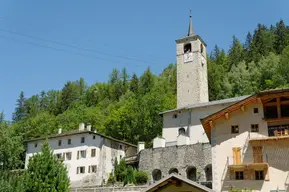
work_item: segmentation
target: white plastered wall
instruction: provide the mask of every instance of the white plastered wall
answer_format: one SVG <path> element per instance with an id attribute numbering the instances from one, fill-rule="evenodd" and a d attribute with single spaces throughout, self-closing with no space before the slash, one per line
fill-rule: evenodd
<path id="1" fill-rule="evenodd" d="M 121 143 L 118 143 L 117 146 L 123 146 L 116 149 L 112 148 L 111 144 L 111 140 L 102 137 L 98 135 L 95 135 L 95 139 L 93 139 L 93 134 L 76 134 L 78 135 L 65 136 L 57 138 L 49 139 L 49 144 L 51 148 L 54 152 L 54 154 L 60 153 L 71 152 L 72 154 L 71 160 L 65 160 L 64 163 L 66 165 L 71 183 L 77 182 L 81 183 L 85 179 L 94 180 L 94 185 L 100 185 L 103 179 L 107 181 L 109 174 L 113 169 L 113 164 L 115 156 L 119 161 L 121 157 L 125 157 L 125 145 Z M 29 159 L 31 157 L 35 154 L 41 151 L 41 147 L 45 141 L 41 140 L 27 143 L 27 148 L 25 164 L 25 168 L 27 168 Z M 86 149 L 86 158 L 81 158 L 77 159 L 77 151 Z M 88 173 L 88 167 L 91 165 L 97 165 L 97 173 Z M 85 166 L 85 174 L 77 174 L 77 167 L 81 166 Z M 91 149 L 96 149 L 96 153 L 95 157 L 91 157 Z M 81 143 L 81 137 L 85 137 L 85 143 Z M 71 139 L 71 143 L 69 146 L 66 140 Z M 62 142 L 61 146 L 58 146 L 58 141 L 61 140 Z M 132 147 L 134 148 L 129 150 L 136 152 L 136 148 Z M 35 143 L 37 143 L 37 147 L 35 147 Z"/>
<path id="2" fill-rule="evenodd" d="M 230 113 L 230 119 L 226 120 L 224 117 L 214 122 L 214 127 L 212 130 L 212 135 L 211 139 L 212 145 L 212 157 L 213 179 L 213 189 L 216 191 L 228 191 L 229 187 L 238 188 L 251 188 L 256 190 L 254 191 L 269 191 L 277 188 L 281 189 L 285 189 L 285 181 L 288 173 L 284 167 L 280 169 L 270 166 L 270 160 L 269 163 L 269 181 L 261 181 L 249 180 L 239 181 L 229 180 L 226 163 L 228 157 L 231 164 L 233 160 L 233 147 L 241 147 L 241 158 L 243 163 L 253 163 L 252 145 L 247 141 L 250 134 L 250 138 L 267 137 L 268 135 L 267 123 L 263 119 L 263 109 L 261 104 L 254 103 L 245 107 L 245 113 L 240 110 Z M 259 124 L 259 133 L 249 133 L 251 128 L 251 124 Z M 231 125 L 239 125 L 239 134 L 231 134 Z M 266 153 L 274 153 L 275 147 L 265 147 Z M 285 152 L 289 154 L 288 148 L 279 148 L 280 152 Z M 258 107 L 259 113 L 254 115 L 253 111 L 253 107 Z M 263 159 L 266 159 L 265 154 L 263 154 Z M 271 156 L 271 161 L 275 158 Z M 287 159 L 289 157 L 283 156 Z"/>

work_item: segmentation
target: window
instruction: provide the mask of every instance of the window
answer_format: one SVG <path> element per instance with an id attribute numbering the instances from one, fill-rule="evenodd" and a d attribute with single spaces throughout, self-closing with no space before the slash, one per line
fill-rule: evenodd
<path id="1" fill-rule="evenodd" d="M 77 154 L 77 159 L 84 158 L 86 158 L 86 150 L 80 150 L 82 151 L 78 151 Z"/>
<path id="2" fill-rule="evenodd" d="M 179 116 L 176 114 L 174 114 L 173 117 L 175 119 Z"/>
<path id="3" fill-rule="evenodd" d="M 35 149 L 37 147 L 37 143 L 35 143 L 34 145 Z"/>
<path id="4" fill-rule="evenodd" d="M 242 171 L 236 171 L 235 174 L 235 179 L 238 180 L 243 180 L 244 178 L 244 172 Z"/>
<path id="5" fill-rule="evenodd" d="M 77 167 L 77 174 L 84 174 L 85 172 L 85 167 L 83 166 L 81 167 Z"/>
<path id="6" fill-rule="evenodd" d="M 69 138 L 67 142 L 69 146 L 71 143 L 71 139 L 70 140 Z"/>
<path id="7" fill-rule="evenodd" d="M 93 137 L 94 140 L 96 138 L 94 134 Z"/>
<path id="8" fill-rule="evenodd" d="M 259 113 L 258 108 L 254 108 L 253 110 L 254 114 L 255 114 Z"/>
<path id="9" fill-rule="evenodd" d="M 120 159 L 122 159 L 122 155 L 120 155 Z"/>
<path id="10" fill-rule="evenodd" d="M 91 149 L 91 157 L 95 157 L 96 155 L 96 149 Z"/>
<path id="11" fill-rule="evenodd" d="M 65 159 L 66 160 L 71 160 L 72 153 L 70 152 L 65 153 L 65 157 L 64 155 Z"/>
<path id="12" fill-rule="evenodd" d="M 59 160 L 61 157 L 61 153 L 57 153 L 56 156 Z"/>
<path id="13" fill-rule="evenodd" d="M 191 44 L 189 43 L 185 45 L 184 48 L 184 53 L 187 53 L 191 52 Z"/>
<path id="14" fill-rule="evenodd" d="M 261 171 L 255 171 L 255 180 L 264 180 L 264 171 L 263 170 Z"/>
<path id="15" fill-rule="evenodd" d="M 92 165 L 90 166 L 89 167 L 89 171 L 87 172 L 92 173 L 96 173 L 97 169 L 97 166 L 96 165 Z"/>
<path id="16" fill-rule="evenodd" d="M 201 53 L 203 53 L 204 49 L 203 44 L 202 45 L 201 43 L 200 48 Z"/>
<path id="17" fill-rule="evenodd" d="M 258 124 L 251 124 L 251 132 L 259 132 L 259 129 Z"/>
<path id="18" fill-rule="evenodd" d="M 123 148 L 123 146 L 121 145 L 119 145 L 119 149 L 122 150 Z"/>
<path id="19" fill-rule="evenodd" d="M 87 151 L 83 150 L 79 153 L 81 153 L 81 158 L 86 158 L 86 152 Z"/>
<path id="20" fill-rule="evenodd" d="M 62 141 L 60 139 L 58 142 L 58 146 L 61 146 Z"/>
<path id="21" fill-rule="evenodd" d="M 83 137 L 81 137 L 81 143 L 84 143 L 85 142 L 85 138 Z"/>
<path id="22" fill-rule="evenodd" d="M 231 133 L 234 134 L 239 133 L 239 129 L 238 125 L 232 125 L 231 128 Z"/>
<path id="23" fill-rule="evenodd" d="M 180 135 L 186 135 L 186 131 L 185 128 L 181 127 L 183 128 L 179 128 L 178 133 Z"/>

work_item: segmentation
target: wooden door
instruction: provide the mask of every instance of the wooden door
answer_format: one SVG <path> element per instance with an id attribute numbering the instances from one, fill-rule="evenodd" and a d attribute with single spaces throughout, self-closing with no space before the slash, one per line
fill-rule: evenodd
<path id="1" fill-rule="evenodd" d="M 262 146 L 254 146 L 253 149 L 253 153 L 254 163 L 263 163 L 263 159 Z"/>
<path id="2" fill-rule="evenodd" d="M 241 163 L 241 148 L 239 147 L 235 147 L 237 148 L 233 148 L 233 161 L 234 165 L 242 164 Z"/>

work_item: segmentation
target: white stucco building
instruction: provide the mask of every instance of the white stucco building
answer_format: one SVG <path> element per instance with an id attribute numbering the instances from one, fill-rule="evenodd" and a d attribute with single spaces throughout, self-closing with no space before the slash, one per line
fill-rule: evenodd
<path id="1" fill-rule="evenodd" d="M 177 108 L 160 113 L 163 117 L 163 121 L 162 136 L 156 137 L 153 141 L 153 148 L 167 148 L 173 146 L 193 145 L 199 143 L 211 143 L 211 149 L 213 184 L 213 189 L 218 192 L 221 191 L 228 191 L 232 189 L 252 189 L 252 191 L 262 191 L 266 192 L 277 191 L 289 191 L 289 105 L 289 89 L 280 89 L 261 92 L 253 95 L 244 96 L 215 101 L 208 101 L 208 93 L 207 70 L 205 42 L 193 31 L 191 18 L 187 36 L 176 41 L 177 45 Z M 186 177 L 190 178 L 188 172 Z M 185 167 L 188 165 L 181 165 Z"/>
<path id="2" fill-rule="evenodd" d="M 62 158 L 65 165 L 66 165 L 72 186 L 75 186 L 87 184 L 100 185 L 107 181 L 110 172 L 112 172 L 115 158 L 119 159 L 126 157 L 134 156 L 137 152 L 137 146 L 105 136 L 101 134 L 91 130 L 91 126 L 89 125 L 85 127 L 84 123 L 80 123 L 79 129 L 73 131 L 62 133 L 61 129 L 59 129 L 58 134 L 40 138 L 35 138 L 27 141 L 26 156 L 25 167 L 27 168 L 29 161 L 29 159 L 32 155 L 41 151 L 41 146 L 47 138 L 48 142 L 54 153 L 58 158 Z"/>
<path id="3" fill-rule="evenodd" d="M 288 191 L 289 181 L 289 118 L 289 89 L 277 89 L 262 92 L 255 94 L 225 108 L 202 119 L 202 124 L 207 135 L 210 139 L 212 152 L 213 184 L 213 188 L 217 191 L 227 191 L 231 189 L 241 188 L 242 189 L 246 188 L 255 191 L 274 191 L 278 189 L 280 191 Z"/>

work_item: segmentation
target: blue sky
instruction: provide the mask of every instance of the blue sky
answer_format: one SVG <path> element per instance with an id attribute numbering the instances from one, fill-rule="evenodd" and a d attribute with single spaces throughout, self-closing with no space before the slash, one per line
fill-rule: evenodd
<path id="1" fill-rule="evenodd" d="M 0 95 L 0 110 L 4 110 L 6 118 L 10 120 L 19 94 L 22 90 L 27 98 L 44 90 L 61 89 L 65 82 L 69 80 L 76 80 L 83 77 L 89 85 L 96 82 L 107 81 L 109 75 L 113 68 L 119 69 L 126 67 L 130 73 L 135 72 L 139 75 L 149 66 L 154 73 L 158 74 L 170 63 L 175 62 L 175 40 L 185 35 L 188 29 L 189 15 L 189 9 L 192 8 L 193 24 L 195 31 L 206 41 L 209 53 L 215 44 L 227 50 L 234 34 L 243 42 L 248 31 L 253 31 L 258 23 L 267 25 L 274 24 L 281 18 L 289 25 L 289 0 L 272 1 L 266 0 L 244 0 L 240 1 L 224 0 L 215 1 L 185 0 L 180 1 L 174 0 L 148 0 L 144 1 L 126 0 L 122 1 L 116 0 L 105 1 L 89 0 L 82 1 L 72 0 L 29 1 L 1 0 L 0 5 L 0 79 L 2 83 Z"/>

